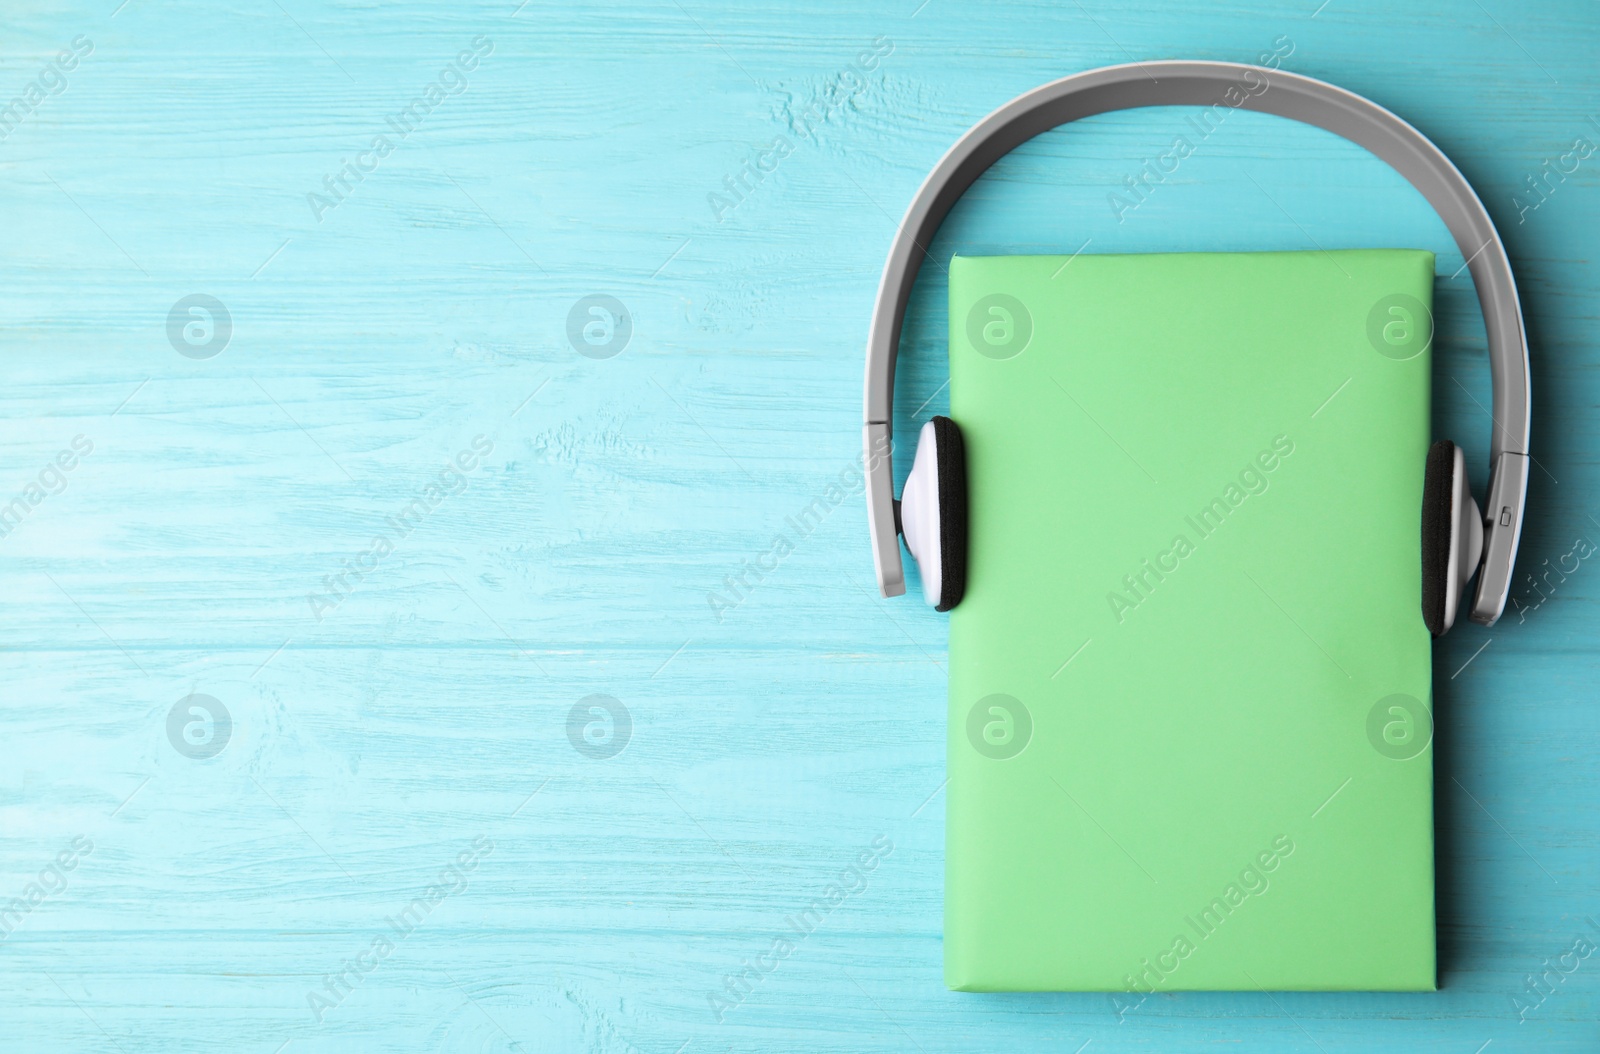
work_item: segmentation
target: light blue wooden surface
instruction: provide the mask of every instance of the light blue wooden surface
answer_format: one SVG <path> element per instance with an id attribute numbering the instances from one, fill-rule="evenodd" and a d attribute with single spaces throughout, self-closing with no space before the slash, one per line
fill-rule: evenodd
<path id="1" fill-rule="evenodd" d="M 1015 93 L 1071 71 L 1132 58 L 1280 59 L 1373 97 L 1416 122 L 1473 178 L 1511 245 L 1533 336 L 1536 456 L 1521 569 L 1572 568 L 1574 542 L 1597 543 L 1596 156 L 1561 160 L 1580 136 L 1600 143 L 1600 15 L 1591 3 L 1259 4 L 711 5 L 698 0 L 596 5 L 101 2 L 7 6 L 0 94 L 29 104 L 1 143 L 0 504 L 24 496 L 22 521 L 0 539 L 0 898 L 24 900 L 0 946 L 0 1049 L 108 1051 L 1195 1051 L 1582 1051 L 1600 1049 L 1600 957 L 1551 976 L 1543 1000 L 1526 987 L 1582 935 L 1599 942 L 1595 561 L 1515 590 L 1518 608 L 1493 630 L 1464 625 L 1437 648 L 1440 992 L 1432 995 L 1186 994 L 1157 996 L 1120 1024 L 1106 995 L 960 995 L 943 990 L 940 967 L 945 620 L 914 601 L 875 599 L 860 494 L 828 502 L 858 456 L 861 355 L 871 297 L 896 218 L 928 168 L 961 130 Z M 1104 117 L 1042 138 L 1001 163 L 961 205 L 934 252 L 1420 246 L 1440 252 L 1436 432 L 1464 441 L 1479 488 L 1488 430 L 1481 322 L 1445 230 L 1401 179 L 1342 140 L 1237 113 L 1120 223 L 1107 196 L 1180 129 L 1181 110 Z M 711 998 L 876 839 L 893 850 L 738 1006 L 715 1013 Z M 919 289 L 898 401 L 903 434 L 944 405 L 942 276 Z M 166 329 L 169 310 L 192 293 L 225 303 L 233 332 L 215 358 L 180 356 Z M 593 293 L 620 299 L 633 329 L 620 355 L 580 356 L 568 336 L 568 311 Z M 568 737 L 573 704 L 597 692 L 621 701 L 632 725 L 621 754 L 592 759 Z M 215 698 L 232 718 L 224 750 L 201 759 L 168 714 L 192 693 Z M 747 592 L 727 589 L 818 496 L 828 514 Z M 387 926 L 460 858 L 466 871 L 403 939 Z M 331 203 L 312 200 L 346 161 L 377 166 Z M 387 121 L 433 85 L 438 101 L 403 137 Z M 328 978 L 365 955 L 346 995 L 327 999 Z M 776 168 L 719 203 L 747 162 Z M 1543 174 L 1552 188 L 1534 209 L 1524 180 Z M 332 603 L 325 578 L 345 573 L 349 594 Z"/>

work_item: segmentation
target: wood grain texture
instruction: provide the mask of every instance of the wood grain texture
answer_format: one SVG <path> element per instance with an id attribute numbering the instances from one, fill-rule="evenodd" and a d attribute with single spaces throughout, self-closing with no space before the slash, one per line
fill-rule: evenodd
<path id="1" fill-rule="evenodd" d="M 1526 984 L 1600 919 L 1595 566 L 1514 589 L 1519 608 L 1492 630 L 1462 626 L 1436 648 L 1441 992 L 1434 995 L 1163 994 L 1120 1023 L 1107 996 L 946 993 L 940 978 L 945 621 L 914 602 L 875 599 L 861 497 L 826 501 L 858 457 L 861 357 L 870 302 L 897 216 L 942 149 L 993 106 L 1057 75 L 1133 57 L 1253 60 L 1287 38 L 1286 66 L 1370 94 L 1431 134 L 1476 184 L 1511 245 L 1533 339 L 1537 460 L 1520 568 L 1538 574 L 1600 532 L 1595 155 L 1522 215 L 1512 197 L 1581 136 L 1600 143 L 1599 17 L 1591 3 L 1180 3 L 802 5 L 228 2 L 10 4 L 0 60 L 1 104 L 81 34 L 94 48 L 0 142 L 5 234 L 0 239 L 0 506 L 42 479 L 41 499 L 0 541 L 0 905 L 66 851 L 75 867 L 0 940 L 0 1049 L 125 1051 L 1085 1051 L 1584 1051 L 1599 1048 L 1600 956 L 1530 997 Z M 1348 143 L 1268 117 L 1236 113 L 1121 223 L 1106 197 L 1179 131 L 1182 111 L 1152 109 L 1049 133 L 999 164 L 959 206 L 932 253 L 1414 246 L 1439 252 L 1436 433 L 1463 441 L 1479 488 L 1488 432 L 1482 326 L 1445 230 L 1401 179 Z M 721 1019 L 708 1000 L 879 835 L 894 845 L 877 870 Z M 933 271 L 916 292 L 898 400 L 902 431 L 943 407 L 944 276 Z M 196 292 L 224 302 L 234 331 L 221 355 L 192 360 L 168 342 L 169 309 Z M 597 692 L 618 699 L 632 719 L 626 750 L 605 761 L 583 755 L 567 735 L 573 704 Z M 168 736 L 169 711 L 194 692 L 220 700 L 233 724 L 221 754 L 191 759 Z M 622 300 L 632 339 L 611 359 L 577 354 L 567 314 L 591 293 Z M 308 600 L 441 479 L 450 490 L 330 607 Z M 493 48 L 405 137 L 387 125 L 478 37 Z M 480 838 L 493 845 L 403 940 L 386 925 Z M 819 496 L 829 512 L 746 596 L 726 589 Z M 320 220 L 307 195 L 387 132 L 393 149 Z M 319 1016 L 307 999 L 384 933 L 395 948 Z M 791 149 L 732 209 L 708 199 L 781 136 Z M 478 437 L 493 446 L 459 482 L 441 472 Z M 46 467 L 81 434 L 94 448 L 58 480 Z M 877 40 L 893 45 L 869 70 L 857 64 Z"/>

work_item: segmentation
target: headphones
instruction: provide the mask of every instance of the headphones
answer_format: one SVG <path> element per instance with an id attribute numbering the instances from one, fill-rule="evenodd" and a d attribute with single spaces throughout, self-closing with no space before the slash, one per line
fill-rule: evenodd
<path id="1" fill-rule="evenodd" d="M 922 575 L 925 599 L 942 612 L 957 606 L 965 589 L 967 558 L 965 456 L 959 426 L 938 415 L 923 426 L 901 500 L 893 499 L 892 434 L 894 369 L 904 314 L 926 248 L 956 200 L 999 158 L 1040 133 L 1087 116 L 1151 106 L 1222 104 L 1281 116 L 1333 132 L 1367 149 L 1399 172 L 1423 195 L 1445 223 L 1469 267 L 1485 322 L 1493 389 L 1491 460 L 1486 518 L 1469 491 L 1462 450 L 1447 439 L 1433 444 L 1426 459 L 1421 522 L 1422 617 L 1435 638 L 1451 628 L 1470 579 L 1479 576 L 1469 615 L 1483 625 L 1494 625 L 1506 605 L 1523 518 L 1529 467 L 1530 387 L 1526 339 L 1518 295 L 1506 251 L 1489 215 L 1467 180 L 1436 146 L 1404 120 L 1362 96 L 1305 76 L 1231 62 L 1159 61 L 1097 68 L 1052 82 L 1011 100 L 974 126 L 941 159 L 912 199 L 886 262 L 873 311 L 866 356 L 864 437 L 868 517 L 878 584 L 884 598 L 906 592 L 897 535 L 902 535 Z"/>

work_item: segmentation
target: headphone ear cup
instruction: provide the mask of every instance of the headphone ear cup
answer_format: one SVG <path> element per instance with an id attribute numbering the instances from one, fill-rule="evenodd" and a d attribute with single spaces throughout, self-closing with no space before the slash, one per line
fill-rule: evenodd
<path id="1" fill-rule="evenodd" d="M 1436 639 L 1451 629 L 1468 585 L 1481 559 L 1483 540 L 1482 515 L 1467 482 L 1463 453 L 1453 442 L 1441 440 L 1430 448 L 1425 473 L 1422 518 L 1422 611 L 1426 625 Z"/>
<path id="2" fill-rule="evenodd" d="M 959 603 L 965 592 L 967 565 L 967 483 L 964 442 L 960 429 L 952 419 L 936 415 L 929 423 L 933 425 L 940 469 L 938 481 L 941 533 L 940 555 L 941 569 L 941 589 L 936 611 L 947 612 Z"/>
<path id="3" fill-rule="evenodd" d="M 964 444 L 959 428 L 949 419 L 938 415 L 922 426 L 914 460 L 903 490 L 900 506 L 901 529 L 908 549 L 921 571 L 924 599 L 940 612 L 951 610 L 963 596 L 966 578 L 967 528 L 966 484 Z"/>

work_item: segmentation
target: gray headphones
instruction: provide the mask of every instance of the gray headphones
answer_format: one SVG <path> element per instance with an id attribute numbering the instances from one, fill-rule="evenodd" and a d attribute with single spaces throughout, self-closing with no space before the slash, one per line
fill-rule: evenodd
<path id="1" fill-rule="evenodd" d="M 1232 62 L 1159 61 L 1096 68 L 1026 92 L 990 114 L 955 143 L 924 181 L 906 213 L 885 265 L 873 313 L 866 356 L 864 441 L 869 526 L 879 587 L 885 598 L 906 592 L 897 535 L 902 534 L 923 575 L 925 597 L 943 612 L 959 603 L 966 579 L 966 483 L 962 438 L 955 422 L 937 416 L 924 427 L 902 501 L 893 499 L 892 435 L 894 367 L 905 310 L 923 256 L 947 213 L 970 185 L 999 158 L 1038 134 L 1071 121 L 1105 112 L 1154 106 L 1223 104 L 1282 116 L 1331 131 L 1371 151 L 1410 181 L 1443 219 L 1471 271 L 1486 326 L 1493 390 L 1491 462 L 1485 517 L 1468 489 L 1462 451 L 1448 440 L 1433 444 L 1426 461 L 1422 518 L 1422 611 L 1434 637 L 1450 629 L 1471 576 L 1479 575 L 1470 618 L 1492 626 L 1506 605 L 1523 518 L 1529 462 L 1530 390 L 1526 337 L 1510 261 L 1492 220 L 1467 180 L 1438 148 L 1408 123 L 1369 100 L 1320 80 Z"/>

